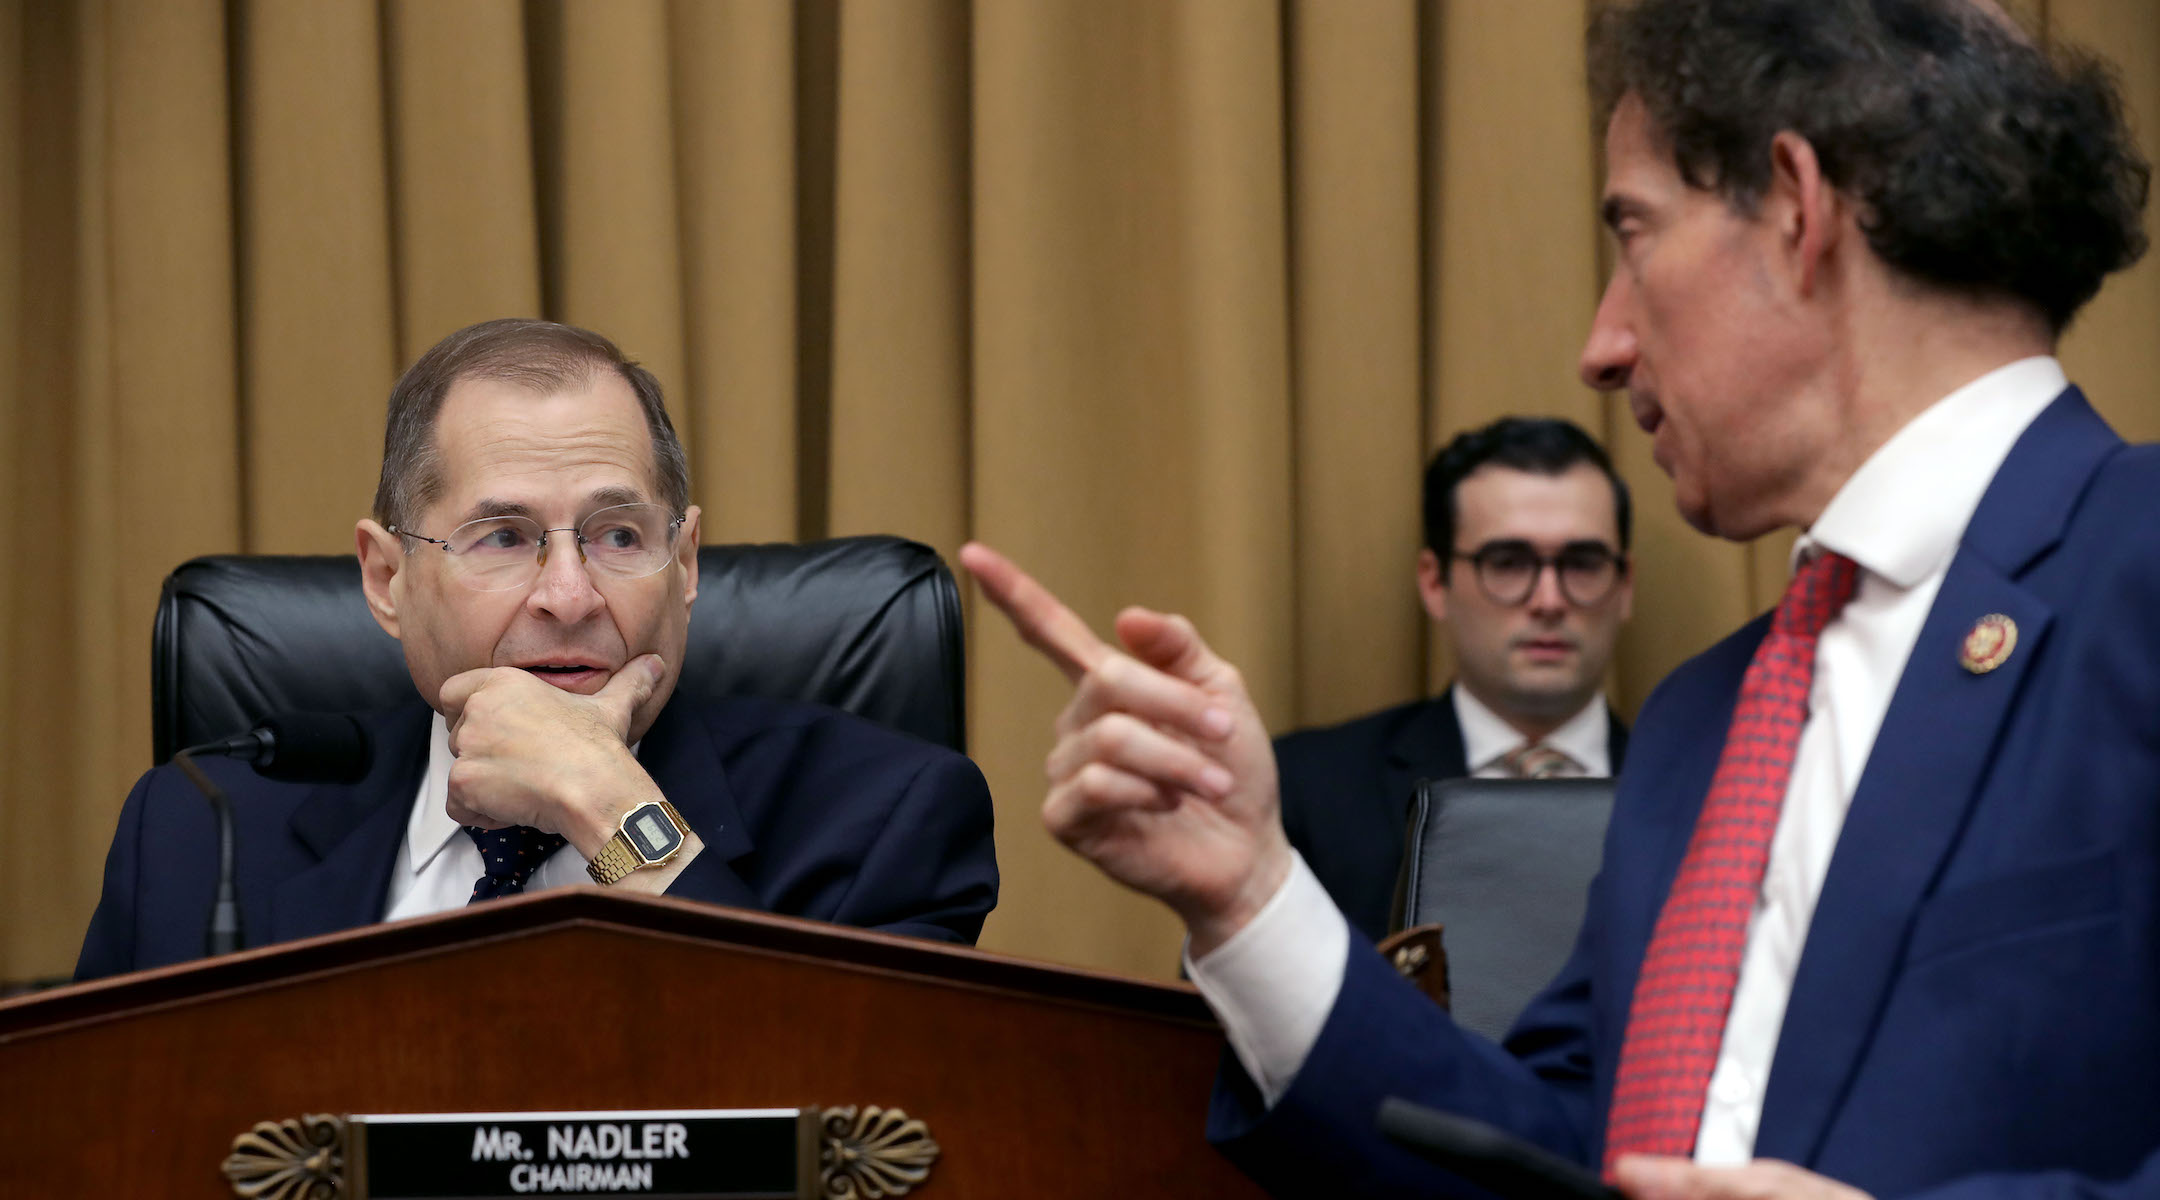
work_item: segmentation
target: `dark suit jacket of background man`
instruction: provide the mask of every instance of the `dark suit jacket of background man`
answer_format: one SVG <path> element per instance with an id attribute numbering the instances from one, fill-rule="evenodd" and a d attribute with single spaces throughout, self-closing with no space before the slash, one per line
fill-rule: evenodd
<path id="1" fill-rule="evenodd" d="M 746 699 L 701 702 L 678 694 L 663 708 L 638 748 L 641 763 L 706 846 L 669 889 L 672 896 L 972 944 L 997 893 L 990 794 L 976 766 L 960 755 L 848 715 L 808 705 Z M 369 775 L 354 786 L 274 783 L 227 759 L 201 763 L 232 798 L 236 832 L 237 888 L 248 946 L 344 930 L 382 919 L 392 865 L 403 846 L 413 802 L 427 765 L 433 713 L 419 701 L 367 717 L 375 753 Z M 77 978 L 88 978 L 200 957 L 217 863 L 215 826 L 205 799 L 168 763 L 143 775 L 126 802 L 106 866 L 103 891 L 77 966 Z"/>
<path id="2" fill-rule="evenodd" d="M 1916 640 L 1856 789 L 1805 941 L 1764 1094 L 1754 1150 L 1852 1184 L 1883 1200 L 1924 1194 L 1932 1200 L 2150 1197 L 2160 1188 L 2160 795 L 2160 446 L 2126 447 L 2071 387 L 2026 430 L 1987 488 Z M 1281 1194 L 1402 1195 L 1449 1192 L 1451 1181 L 1380 1139 L 1372 1117 L 1381 1097 L 1393 1093 L 1486 1120 L 1582 1162 L 1599 1162 L 1624 1025 L 1652 927 L 1687 847 L 1722 749 L 1742 676 L 1770 621 L 1765 615 L 1672 673 L 1642 709 L 1579 942 L 1568 964 L 1513 1028 L 1505 1050 L 1462 1031 L 1354 938 L 1341 994 L 1289 1091 L 1271 1111 L 1233 1065 L 1218 1088 L 1209 1130 L 1235 1160 Z M 2019 630 L 2012 656 L 1984 675 L 1961 668 L 1958 652 L 1977 619 L 2007 614 Z"/>
<path id="3" fill-rule="evenodd" d="M 1469 774 L 1464 741 L 1450 688 L 1434 699 L 1399 706 L 1331 727 L 1294 732 L 1274 741 L 1280 784 L 1282 817 L 1289 839 L 1351 922 L 1367 938 L 1376 941 L 1388 932 L 1395 884 L 1403 855 L 1407 814 L 1417 781 L 1461 778 Z M 1614 716 L 1608 730 L 1611 765 L 1617 775 L 1627 744 L 1627 728 Z"/>

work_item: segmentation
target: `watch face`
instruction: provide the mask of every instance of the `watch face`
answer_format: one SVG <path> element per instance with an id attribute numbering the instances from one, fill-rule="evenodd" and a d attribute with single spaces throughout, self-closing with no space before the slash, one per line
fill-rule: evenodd
<path id="1" fill-rule="evenodd" d="M 622 827 L 641 857 L 649 863 L 668 857 L 681 843 L 684 838 L 657 803 L 647 803 L 632 812 Z"/>

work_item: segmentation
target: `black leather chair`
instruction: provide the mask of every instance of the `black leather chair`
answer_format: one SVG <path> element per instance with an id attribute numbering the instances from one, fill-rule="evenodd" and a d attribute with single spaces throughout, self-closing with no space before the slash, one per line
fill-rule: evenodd
<path id="1" fill-rule="evenodd" d="M 838 708 L 964 752 L 962 617 L 955 582 L 937 554 L 926 546 L 892 537 L 852 537 L 807 544 L 708 546 L 699 550 L 700 585 L 677 689 L 692 696 L 751 695 L 810 701 Z M 383 633 L 364 605 L 357 561 L 352 557 L 213 556 L 186 562 L 165 580 L 153 638 L 153 753 L 160 764 L 178 749 L 230 736 L 279 711 L 357 711 L 399 704 L 415 694 L 398 643 Z"/>
<path id="2" fill-rule="evenodd" d="M 1570 953 L 1586 909 L 1588 885 L 1600 865 L 1605 830 L 1612 809 L 1614 785 L 1612 779 L 1461 779 L 1419 781 L 1411 807 L 1398 898 L 1397 929 L 1433 924 L 1443 925 L 1451 1013 L 1461 1025 L 1499 1041 L 1535 994 L 1550 983 Z"/>

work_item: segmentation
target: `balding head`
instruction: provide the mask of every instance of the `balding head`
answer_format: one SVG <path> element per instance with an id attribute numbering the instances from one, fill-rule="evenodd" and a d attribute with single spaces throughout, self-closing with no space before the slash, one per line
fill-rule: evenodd
<path id="1" fill-rule="evenodd" d="M 570 325 L 531 319 L 505 318 L 472 325 L 448 335 L 413 364 L 394 385 L 389 401 L 383 460 L 374 506 L 375 520 L 388 527 L 408 526 L 416 513 L 435 499 L 442 485 L 434 435 L 437 416 L 452 386 L 465 378 L 515 384 L 536 395 L 547 395 L 573 385 L 585 385 L 602 373 L 619 374 L 637 400 L 652 440 L 655 498 L 680 513 L 690 503 L 687 458 L 667 414 L 658 381 L 603 335 Z"/>

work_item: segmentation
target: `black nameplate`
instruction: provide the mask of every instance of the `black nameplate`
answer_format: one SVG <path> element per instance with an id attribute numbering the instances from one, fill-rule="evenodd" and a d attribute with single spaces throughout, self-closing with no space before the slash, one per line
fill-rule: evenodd
<path id="1" fill-rule="evenodd" d="M 599 1197 L 622 1196 L 785 1200 L 815 1194 L 815 1109 L 487 1113 L 352 1116 L 349 1120 L 352 1158 L 358 1159 L 357 1191 L 368 1200 L 510 1200 L 526 1196 Z"/>

